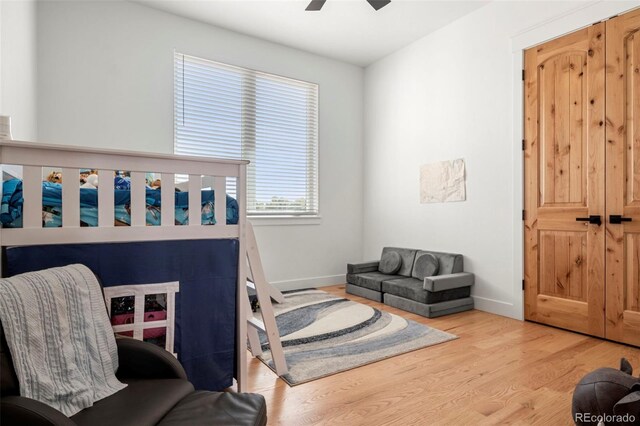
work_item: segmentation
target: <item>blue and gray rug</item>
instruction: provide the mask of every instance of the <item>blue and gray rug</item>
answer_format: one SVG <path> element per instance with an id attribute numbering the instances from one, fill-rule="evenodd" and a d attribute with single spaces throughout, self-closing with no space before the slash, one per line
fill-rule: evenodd
<path id="1" fill-rule="evenodd" d="M 411 351 L 456 339 L 456 336 L 350 300 L 334 296 L 321 290 L 309 289 L 285 293 L 285 303 L 273 305 L 286 359 L 290 372 L 282 377 L 289 385 L 293 386 L 368 364 Z M 263 354 L 260 358 L 268 366 L 273 369 L 273 365 L 266 337 L 263 333 L 260 337 L 263 347 Z"/>

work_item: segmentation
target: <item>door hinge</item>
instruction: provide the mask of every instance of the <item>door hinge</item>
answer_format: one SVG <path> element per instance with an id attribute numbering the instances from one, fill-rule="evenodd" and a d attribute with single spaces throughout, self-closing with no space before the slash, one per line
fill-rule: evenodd
<path id="1" fill-rule="evenodd" d="M 522 290 L 525 290 L 525 281 L 523 278 L 522 283 Z"/>
<path id="2" fill-rule="evenodd" d="M 522 73 L 522 81 L 525 81 L 525 71 L 523 68 Z"/>
<path id="3" fill-rule="evenodd" d="M 522 150 L 525 151 L 526 149 L 526 144 L 525 139 L 522 139 Z"/>
<path id="4" fill-rule="evenodd" d="M 523 221 L 526 220 L 526 212 L 523 208 L 522 213 L 522 219 Z"/>

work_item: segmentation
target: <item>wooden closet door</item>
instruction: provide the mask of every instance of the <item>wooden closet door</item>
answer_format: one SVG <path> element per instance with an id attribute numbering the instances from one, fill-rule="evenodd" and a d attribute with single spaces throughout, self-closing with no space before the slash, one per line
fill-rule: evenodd
<path id="1" fill-rule="evenodd" d="M 640 9 L 608 20 L 606 24 L 606 48 L 607 76 L 606 88 L 607 190 L 606 259 L 607 263 L 606 294 L 606 338 L 640 346 L 640 30 Z M 622 215 L 620 220 L 610 215 Z"/>
<path id="2" fill-rule="evenodd" d="M 604 70 L 605 44 L 604 24 L 598 24 L 525 51 L 525 319 L 603 337 L 605 330 L 604 301 L 604 226 L 581 220 L 593 216 L 593 223 L 598 215 L 604 220 L 604 187 L 605 167 L 604 130 L 605 74 Z"/>

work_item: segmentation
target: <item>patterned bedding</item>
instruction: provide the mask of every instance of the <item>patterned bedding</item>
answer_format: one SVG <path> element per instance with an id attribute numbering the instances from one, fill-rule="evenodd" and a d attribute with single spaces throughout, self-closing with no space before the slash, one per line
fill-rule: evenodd
<path id="1" fill-rule="evenodd" d="M 3 190 L 0 208 L 0 223 L 7 228 L 22 228 L 22 210 L 23 204 L 22 181 L 18 179 L 10 179 L 3 182 Z M 43 227 L 62 227 L 62 184 L 44 181 L 42 185 L 42 199 Z M 80 188 L 80 216 L 81 226 L 98 227 L 98 190 L 91 188 Z M 119 189 L 117 184 L 114 190 L 115 226 L 130 226 L 130 189 Z M 146 225 L 151 226 L 159 226 L 161 222 L 161 190 L 147 187 L 146 192 Z M 213 190 L 201 190 L 201 218 L 203 225 L 215 225 L 215 199 Z M 187 225 L 189 216 L 188 209 L 189 192 L 175 192 L 175 225 Z M 226 194 L 227 203 L 226 220 L 227 224 L 238 224 L 238 205 L 235 199 Z"/>

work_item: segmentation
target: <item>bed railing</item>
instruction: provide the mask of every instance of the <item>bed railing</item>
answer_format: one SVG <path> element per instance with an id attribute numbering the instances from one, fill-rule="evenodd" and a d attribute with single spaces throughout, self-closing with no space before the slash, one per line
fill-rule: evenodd
<path id="1" fill-rule="evenodd" d="M 246 209 L 245 198 L 247 161 L 157 154 L 129 151 L 102 150 L 80 147 L 0 140 L 0 165 L 22 166 L 23 207 L 22 208 L 22 228 L 0 228 L 0 247 L 29 245 L 202 239 L 223 238 L 235 238 L 239 239 L 237 298 L 236 352 L 238 370 L 236 374 L 238 391 L 246 391 L 246 338 L 247 334 L 246 317 Z M 42 196 L 43 167 L 62 171 L 62 223 L 60 227 L 43 227 Z M 80 223 L 80 194 L 79 171 L 89 167 L 98 171 L 98 226 L 82 227 Z M 114 226 L 114 180 L 103 178 L 122 170 L 130 172 L 130 226 Z M 161 223 L 157 226 L 146 226 L 146 173 L 159 173 L 161 177 L 160 201 Z M 188 225 L 180 226 L 175 224 L 175 176 L 179 175 L 188 175 Z M 201 225 L 201 195 L 203 176 L 214 191 L 215 225 Z M 229 176 L 236 179 L 236 198 L 238 205 L 238 223 L 231 225 L 226 222 L 226 181 Z"/>
<path id="2" fill-rule="evenodd" d="M 236 179 L 236 195 L 240 206 L 244 187 L 247 161 L 237 160 L 222 160 L 205 158 L 120 151 L 112 151 L 63 146 L 45 145 L 14 141 L 0 143 L 0 164 L 23 166 L 23 189 L 22 228 L 3 229 L 2 245 L 17 245 L 155 240 L 160 239 L 195 239 L 239 237 L 240 219 L 237 225 L 226 225 L 226 181 L 229 176 Z M 71 176 L 79 176 L 80 169 L 89 167 L 98 171 L 98 227 L 80 227 L 80 184 L 76 183 L 62 185 L 62 226 L 57 228 L 42 228 L 42 192 L 43 168 L 54 168 L 61 171 L 64 182 L 71 182 Z M 114 180 L 106 178 L 121 170 L 130 172 L 130 226 L 114 227 Z M 146 226 L 146 183 L 145 176 L 148 172 L 161 175 L 161 226 Z M 189 208 L 188 213 L 188 226 L 175 225 L 175 210 L 174 199 L 176 174 L 188 175 Z M 203 176 L 215 192 L 215 225 L 201 225 L 201 193 Z"/>

